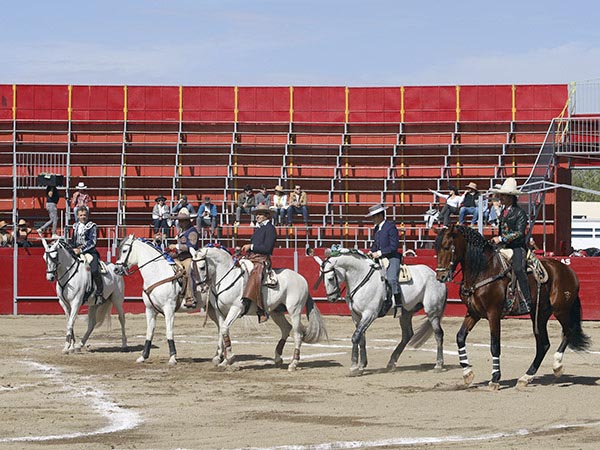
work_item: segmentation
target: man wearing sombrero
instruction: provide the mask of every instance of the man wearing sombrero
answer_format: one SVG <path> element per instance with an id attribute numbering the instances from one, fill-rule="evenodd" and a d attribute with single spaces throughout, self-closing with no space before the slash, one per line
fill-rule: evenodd
<path id="1" fill-rule="evenodd" d="M 459 225 L 464 225 L 466 216 L 471 214 L 472 218 L 471 221 L 471 225 L 475 225 L 477 221 L 478 217 L 478 213 L 477 202 L 478 193 L 477 184 L 472 182 L 467 185 L 467 189 L 463 195 L 462 205 L 459 210 Z"/>
<path id="2" fill-rule="evenodd" d="M 399 234 L 395 223 L 385 218 L 385 211 L 387 208 L 380 204 L 369 207 L 369 212 L 366 217 L 370 217 L 375 225 L 373 243 L 368 255 L 377 259 L 382 258 L 386 258 L 389 264 L 386 270 L 386 278 L 391 288 L 395 303 L 395 307 L 398 308 L 402 306 L 402 296 L 400 286 L 398 281 L 400 269 L 400 254 L 398 253 L 399 241 Z M 391 299 L 386 297 L 378 316 L 383 317 L 389 310 L 392 305 Z"/>
<path id="3" fill-rule="evenodd" d="M 192 219 L 196 217 L 196 214 L 190 214 L 189 210 L 185 207 L 180 209 L 178 213 L 174 218 L 178 221 L 179 231 L 176 244 L 170 244 L 168 248 L 171 252 L 175 253 L 179 263 L 184 269 L 187 276 L 183 278 L 184 282 L 183 290 L 185 297 L 184 307 L 189 308 L 196 308 L 196 302 L 193 290 L 193 284 L 190 276 L 192 257 L 189 249 L 193 248 L 198 251 L 199 236 L 196 228 L 193 226 Z"/>
<path id="4" fill-rule="evenodd" d="M 242 297 L 243 309 L 243 315 L 247 312 L 251 302 L 257 303 L 257 311 L 259 323 L 265 322 L 269 317 L 263 303 L 262 294 L 262 281 L 265 270 L 270 270 L 271 264 L 271 257 L 277 240 L 276 229 L 270 220 L 271 212 L 266 206 L 259 206 L 254 212 L 257 225 L 252 235 L 250 244 L 243 245 L 241 249 L 246 256 L 253 264 L 253 268 L 246 283 Z"/>
<path id="5" fill-rule="evenodd" d="M 496 244 L 502 244 L 507 248 L 513 249 L 512 265 L 521 291 L 527 305 L 520 305 L 520 314 L 524 314 L 529 312 L 531 307 L 531 296 L 529 284 L 526 272 L 526 257 L 527 253 L 526 232 L 528 221 L 527 213 L 517 204 L 517 196 L 522 193 L 517 189 L 517 184 L 515 179 L 511 177 L 506 179 L 500 187 L 490 190 L 498 195 L 503 206 L 503 209 L 499 219 L 499 235 L 492 238 L 492 242 Z"/>

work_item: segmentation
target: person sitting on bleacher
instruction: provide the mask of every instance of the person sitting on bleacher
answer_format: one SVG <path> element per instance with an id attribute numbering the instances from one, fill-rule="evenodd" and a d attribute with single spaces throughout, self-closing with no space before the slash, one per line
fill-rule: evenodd
<path id="1" fill-rule="evenodd" d="M 217 206 L 211 202 L 211 198 L 207 195 L 204 199 L 204 203 L 200 206 L 198 212 L 197 225 L 198 231 L 202 231 L 203 228 L 210 228 L 211 236 L 220 238 L 218 227 L 218 215 Z"/>
<path id="2" fill-rule="evenodd" d="M 253 211 L 255 209 L 256 203 L 255 196 L 252 188 L 250 185 L 246 185 L 243 192 L 238 195 L 236 211 L 236 218 L 234 224 L 235 227 L 240 226 L 241 216 L 242 213 L 250 215 L 251 221 L 250 225 L 254 226 L 255 221 L 255 217 Z"/>
<path id="3" fill-rule="evenodd" d="M 308 228 L 308 215 L 307 200 L 307 196 L 306 192 L 302 190 L 300 185 L 296 185 L 293 192 L 290 193 L 289 201 L 289 205 L 287 211 L 287 223 L 291 226 L 293 222 L 293 216 L 296 214 L 302 214 L 304 222 L 304 226 Z"/>
<path id="4" fill-rule="evenodd" d="M 453 213 L 455 215 L 459 214 L 459 207 L 463 200 L 463 197 L 459 195 L 458 189 L 454 187 L 449 187 L 449 194 L 447 195 L 435 190 L 429 189 L 429 191 L 433 193 L 438 197 L 446 199 L 446 203 L 442 209 L 439 216 L 439 220 L 444 228 L 447 228 L 450 223 L 450 217 Z"/>
<path id="5" fill-rule="evenodd" d="M 277 225 L 282 225 L 285 223 L 284 219 L 287 215 L 288 204 L 287 203 L 287 196 L 284 192 L 283 186 L 277 185 L 274 189 L 274 193 L 270 209 L 273 213 L 273 223 Z"/>
<path id="6" fill-rule="evenodd" d="M 464 225 L 466 216 L 471 215 L 472 216 L 471 221 L 472 226 L 476 224 L 478 219 L 478 212 L 477 201 L 479 194 L 477 188 L 477 183 L 472 182 L 467 185 L 467 189 L 461 198 L 463 198 L 462 205 L 459 211 L 459 225 Z"/>

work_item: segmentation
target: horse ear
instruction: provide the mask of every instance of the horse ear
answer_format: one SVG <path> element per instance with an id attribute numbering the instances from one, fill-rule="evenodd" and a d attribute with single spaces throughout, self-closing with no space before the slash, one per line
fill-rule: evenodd
<path id="1" fill-rule="evenodd" d="M 45 238 L 42 238 L 41 240 L 45 250 L 48 251 L 49 248 Z"/>
<path id="2" fill-rule="evenodd" d="M 315 255 L 313 255 L 314 260 L 316 261 L 319 266 L 320 266 L 324 263 L 323 262 L 320 257 L 319 257 Z"/>
<path id="3" fill-rule="evenodd" d="M 189 251 L 192 256 L 192 258 L 195 258 L 196 254 L 198 253 L 194 248 L 190 246 L 189 249 Z"/>
<path id="4" fill-rule="evenodd" d="M 326 249 L 324 254 L 326 258 L 330 257 L 332 252 L 331 249 Z"/>

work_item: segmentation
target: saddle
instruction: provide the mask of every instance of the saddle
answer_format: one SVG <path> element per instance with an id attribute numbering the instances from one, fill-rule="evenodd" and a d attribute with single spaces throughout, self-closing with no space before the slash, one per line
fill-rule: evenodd
<path id="1" fill-rule="evenodd" d="M 505 269 L 510 269 L 507 275 L 510 279 L 506 292 L 506 300 L 503 309 L 503 316 L 523 315 L 529 312 L 525 298 L 521 290 L 513 269 L 512 270 L 511 262 L 514 251 L 511 249 L 500 249 L 499 253 L 501 257 L 501 261 Z M 538 285 L 548 282 L 549 277 L 547 271 L 541 262 L 529 249 L 526 256 L 527 268 L 527 274 L 532 273 Z"/>
<path id="2" fill-rule="evenodd" d="M 276 287 L 278 284 L 278 278 L 275 271 L 272 267 L 265 270 L 263 274 L 263 278 L 262 282 L 263 286 L 266 286 L 272 288 Z M 240 266 L 243 270 L 249 274 L 253 268 L 253 264 L 250 260 L 246 259 L 240 259 L 238 262 Z"/>
<path id="3" fill-rule="evenodd" d="M 412 280 L 412 276 L 409 269 L 408 265 L 404 264 L 401 264 L 398 278 L 398 282 L 401 283 L 407 283 L 411 281 Z M 388 258 L 380 258 L 380 262 L 383 268 L 385 269 L 389 266 L 389 262 Z"/>

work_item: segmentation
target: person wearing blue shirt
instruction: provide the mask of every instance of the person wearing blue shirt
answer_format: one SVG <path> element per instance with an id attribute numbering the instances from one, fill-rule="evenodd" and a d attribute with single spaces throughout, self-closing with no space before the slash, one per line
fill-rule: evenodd
<path id="1" fill-rule="evenodd" d="M 73 233 L 70 242 L 74 255 L 87 254 L 93 257 L 90 264 L 90 268 L 93 281 L 96 287 L 95 298 L 95 304 L 99 305 L 105 302 L 103 295 L 103 283 L 102 276 L 100 272 L 100 256 L 96 248 L 97 242 L 97 225 L 88 218 L 88 210 L 86 206 L 81 206 L 76 209 L 78 220 L 73 226 Z"/>
<path id="2" fill-rule="evenodd" d="M 375 225 L 374 232 L 374 240 L 368 255 L 376 259 L 386 258 L 389 263 L 386 270 L 386 278 L 391 288 L 395 303 L 395 307 L 398 308 L 402 306 L 402 299 L 400 287 L 398 280 L 399 276 L 401 260 L 398 250 L 399 244 L 399 233 L 394 221 L 386 220 L 385 213 L 386 207 L 380 204 L 369 207 L 369 212 L 366 217 L 370 217 Z M 384 317 L 393 304 L 391 299 L 386 298 L 382 307 L 379 313 L 379 317 Z"/>
<path id="3" fill-rule="evenodd" d="M 256 227 L 251 238 L 250 244 L 246 244 L 242 246 L 241 250 L 253 264 L 253 268 L 246 283 L 242 297 L 243 309 L 243 315 L 248 310 L 251 301 L 257 303 L 257 312 L 260 323 L 266 321 L 269 317 L 263 302 L 262 293 L 262 282 L 265 271 L 271 270 L 271 258 L 277 239 L 276 229 L 270 220 L 271 215 L 271 211 L 267 208 L 263 206 L 256 209 L 254 213 L 257 223 Z"/>
<path id="4" fill-rule="evenodd" d="M 197 227 L 199 231 L 205 228 L 210 228 L 212 236 L 217 236 L 217 224 L 218 213 L 216 205 L 212 204 L 210 196 L 206 196 L 204 199 L 204 203 L 199 207 L 198 214 L 197 223 Z"/>

